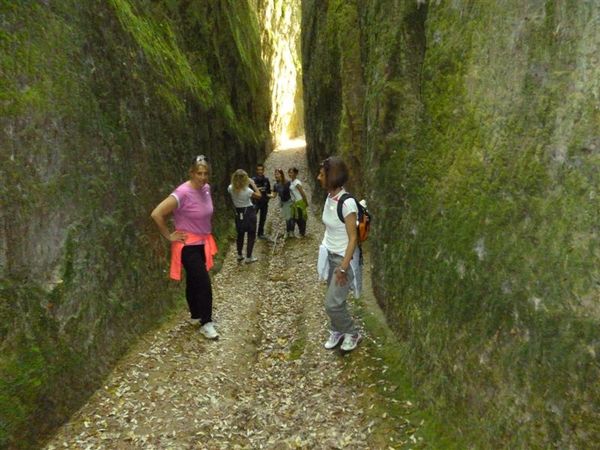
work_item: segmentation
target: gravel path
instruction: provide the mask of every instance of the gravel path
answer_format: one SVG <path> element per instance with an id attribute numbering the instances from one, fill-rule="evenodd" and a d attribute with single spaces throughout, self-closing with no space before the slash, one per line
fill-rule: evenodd
<path id="1" fill-rule="evenodd" d="M 368 335 L 356 351 L 347 355 L 324 349 L 322 345 L 327 336 L 327 319 L 322 305 L 325 287 L 316 280 L 316 258 L 323 231 L 320 215 L 309 211 L 307 237 L 303 239 L 284 239 L 284 227 L 277 201 L 271 201 L 266 231 L 276 242 L 257 241 L 255 253 L 260 261 L 249 265 L 237 263 L 233 242 L 221 271 L 213 278 L 215 323 L 220 335 L 219 341 L 207 341 L 198 333 L 198 326 L 189 322 L 183 299 L 181 312 L 158 330 L 144 337 L 117 366 L 104 385 L 72 419 L 58 431 L 46 448 L 123 449 L 354 448 L 395 448 L 407 439 L 406 419 L 380 414 L 386 403 L 399 400 L 382 396 L 373 376 L 386 368 L 368 350 L 378 342 Z M 270 179 L 275 168 L 299 167 L 301 179 L 310 198 L 312 183 L 308 182 L 304 147 L 273 152 L 265 164 Z M 380 425 L 389 420 L 389 427 Z"/>

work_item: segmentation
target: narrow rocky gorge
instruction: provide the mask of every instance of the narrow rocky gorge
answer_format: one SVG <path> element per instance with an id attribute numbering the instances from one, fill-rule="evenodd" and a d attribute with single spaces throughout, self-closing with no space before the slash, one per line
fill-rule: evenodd
<path id="1" fill-rule="evenodd" d="M 379 375 L 386 370 L 368 350 L 377 344 L 377 337 L 368 335 L 356 351 L 346 355 L 322 348 L 327 335 L 327 320 L 322 306 L 324 287 L 316 279 L 316 256 L 323 230 L 318 211 L 310 213 L 306 239 L 283 238 L 284 225 L 276 201 L 271 201 L 266 229 L 273 242 L 259 241 L 256 250 L 259 262 L 249 265 L 237 263 L 232 245 L 221 270 L 213 279 L 216 323 L 220 334 L 219 341 L 206 341 L 186 318 L 188 313 L 183 306 L 176 315 L 158 330 L 142 338 L 85 406 L 55 436 L 45 448 L 110 448 L 128 449 L 199 448 L 214 449 L 261 448 L 394 448 L 409 440 L 414 431 L 402 417 L 389 417 L 386 403 L 400 401 L 380 395 L 382 384 L 389 393 L 395 391 Z M 298 167 L 302 176 L 306 174 L 304 148 L 273 152 L 267 162 L 267 173 L 271 174 L 276 167 Z M 310 183 L 304 182 L 310 198 Z"/>
<path id="2" fill-rule="evenodd" d="M 0 424 L 0 449 L 34 450 L 41 446 L 94 448 L 356 447 L 387 448 L 405 440 L 412 448 L 589 448 L 600 441 L 600 263 L 600 26 L 600 1 L 517 0 L 497 2 L 402 0 L 96 0 L 0 1 Z M 342 156 L 352 173 L 347 188 L 368 203 L 373 219 L 364 278 L 373 294 L 354 303 L 369 333 L 358 352 L 344 357 L 321 349 L 326 327 L 314 266 L 320 233 L 320 192 L 316 187 L 307 240 L 283 240 L 277 206 L 272 203 L 269 228 L 274 243 L 258 241 L 259 263 L 239 266 L 226 252 L 234 229 L 226 187 L 234 169 L 251 170 L 266 158 L 270 176 L 274 167 L 299 166 L 303 182 L 315 177 L 321 160 L 330 155 Z M 186 164 L 201 152 L 211 160 L 215 204 L 214 233 L 222 250 L 215 263 L 216 310 L 221 341 L 205 342 L 186 318 L 183 291 L 162 273 L 169 251 L 148 215 L 187 175 Z M 304 134 L 307 150 L 274 151 L 279 142 Z M 47 439 L 77 411 L 81 410 L 49 444 Z"/>

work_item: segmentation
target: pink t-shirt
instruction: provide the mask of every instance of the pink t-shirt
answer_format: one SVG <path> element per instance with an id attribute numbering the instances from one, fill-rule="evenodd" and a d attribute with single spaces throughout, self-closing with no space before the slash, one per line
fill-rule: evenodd
<path id="1" fill-rule="evenodd" d="M 211 189 L 209 184 L 205 184 L 202 188 L 198 189 L 193 188 L 187 181 L 176 188 L 171 194 L 176 198 L 178 205 L 173 214 L 176 230 L 187 231 L 196 234 L 210 234 L 212 231 L 212 225 L 211 221 L 213 213 L 213 206 L 211 194 Z"/>

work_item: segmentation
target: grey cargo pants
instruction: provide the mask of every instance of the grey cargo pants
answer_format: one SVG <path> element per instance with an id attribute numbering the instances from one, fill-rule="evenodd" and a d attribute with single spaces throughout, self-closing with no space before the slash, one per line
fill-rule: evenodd
<path id="1" fill-rule="evenodd" d="M 325 308 L 330 320 L 330 330 L 350 334 L 359 332 L 351 317 L 348 310 L 347 299 L 354 276 L 351 266 L 346 272 L 347 282 L 344 286 L 336 285 L 335 269 L 339 267 L 344 257 L 329 252 L 328 257 L 329 266 L 328 281 L 328 288 L 325 298 Z"/>

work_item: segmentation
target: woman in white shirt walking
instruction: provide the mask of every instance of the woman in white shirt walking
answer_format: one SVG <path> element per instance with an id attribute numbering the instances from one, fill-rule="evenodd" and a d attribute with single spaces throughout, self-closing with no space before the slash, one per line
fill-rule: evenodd
<path id="1" fill-rule="evenodd" d="M 360 277 L 360 272 L 356 267 L 358 242 L 357 229 L 357 218 L 358 208 L 355 201 L 348 197 L 342 206 L 343 223 L 337 214 L 339 198 L 346 192 L 343 186 L 348 180 L 348 168 L 342 159 L 334 156 L 323 161 L 317 178 L 321 185 L 329 193 L 325 202 L 322 218 L 325 228 L 325 234 L 321 245 L 319 266 L 326 272 L 328 287 L 325 300 L 325 308 L 330 320 L 330 336 L 325 345 L 325 349 L 333 349 L 342 341 L 341 350 L 346 351 L 354 350 L 362 337 L 348 310 L 347 299 L 351 286 L 357 286 L 355 277 Z"/>
<path id="2" fill-rule="evenodd" d="M 306 233 L 307 212 L 308 202 L 306 194 L 299 179 L 297 177 L 299 172 L 296 167 L 293 167 L 288 170 L 288 175 L 291 181 L 290 188 L 293 203 L 291 210 L 293 220 L 298 226 L 300 237 L 304 237 Z M 291 233 L 287 233 L 290 237 L 294 237 L 294 228 L 293 226 Z"/>
<path id="3" fill-rule="evenodd" d="M 245 263 L 251 263 L 257 261 L 257 258 L 252 256 L 253 249 L 256 237 L 256 227 L 257 223 L 256 210 L 250 198 L 260 199 L 262 195 L 253 181 L 244 170 L 238 169 L 232 174 L 231 183 L 228 187 L 235 209 L 235 222 L 237 234 L 237 257 L 238 261 L 245 260 Z M 246 251 L 246 257 L 243 256 L 243 251 L 244 237 L 247 232 L 248 236 Z"/>

